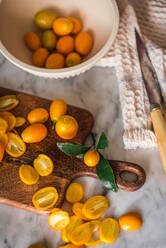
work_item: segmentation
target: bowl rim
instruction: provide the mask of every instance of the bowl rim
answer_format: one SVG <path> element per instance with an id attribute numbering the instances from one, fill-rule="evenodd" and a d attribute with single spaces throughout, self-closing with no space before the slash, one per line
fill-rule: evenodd
<path id="1" fill-rule="evenodd" d="M 60 77 L 61 76 L 65 77 L 65 74 L 68 74 L 70 76 L 71 73 L 75 75 L 80 73 L 83 71 L 85 71 L 91 67 L 96 64 L 96 62 L 100 60 L 107 52 L 110 48 L 116 37 L 118 31 L 119 23 L 119 13 L 117 4 L 115 0 L 109 0 L 109 3 L 113 5 L 114 13 L 113 25 L 111 26 L 113 27 L 108 39 L 101 49 L 93 56 L 87 60 L 75 66 L 67 68 L 57 69 L 49 69 L 37 67 L 28 64 L 24 62 L 23 62 L 10 53 L 0 40 L 0 52 L 11 62 L 18 67 L 29 72 L 37 74 L 40 76 L 52 76 L 56 75 Z M 0 0 L 0 5 L 2 2 L 2 0 Z"/>

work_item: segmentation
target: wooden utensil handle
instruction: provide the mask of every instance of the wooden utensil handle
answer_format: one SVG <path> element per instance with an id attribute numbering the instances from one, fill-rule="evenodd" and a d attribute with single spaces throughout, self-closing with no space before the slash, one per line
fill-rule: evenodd
<path id="1" fill-rule="evenodd" d="M 153 126 L 156 137 L 159 150 L 160 154 L 161 161 L 164 169 L 166 173 L 166 123 L 162 112 L 161 109 L 154 109 L 156 110 L 152 110 L 151 115 Z"/>

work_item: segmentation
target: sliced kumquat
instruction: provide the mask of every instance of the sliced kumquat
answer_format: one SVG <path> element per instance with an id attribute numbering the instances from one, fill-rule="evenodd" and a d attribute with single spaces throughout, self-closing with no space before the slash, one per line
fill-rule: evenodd
<path id="1" fill-rule="evenodd" d="M 95 246 L 100 244 L 101 242 L 101 240 L 100 239 L 97 230 L 98 232 L 101 221 L 98 220 L 92 221 L 90 223 L 91 228 L 92 226 L 93 232 L 91 239 L 84 245 L 89 246 Z"/>
<path id="2" fill-rule="evenodd" d="M 120 230 L 119 226 L 118 221 L 112 218 L 107 218 L 103 220 L 100 225 L 99 230 L 99 234 L 100 240 L 106 243 L 112 243 L 118 238 L 119 234 L 119 228 Z"/>
<path id="3" fill-rule="evenodd" d="M 5 111 L 14 109 L 17 105 L 18 105 L 19 101 L 16 96 L 17 95 L 8 95 L 0 97 L 0 111 Z"/>
<path id="4" fill-rule="evenodd" d="M 93 231 L 93 229 L 91 227 L 89 222 L 82 224 L 75 228 L 71 233 L 69 237 L 70 240 L 73 244 L 78 245 L 82 245 L 89 241 L 92 235 Z"/>
<path id="5" fill-rule="evenodd" d="M 69 215 L 66 211 L 60 210 L 61 211 L 56 211 L 50 214 L 48 218 L 48 223 L 52 229 L 56 230 L 60 230 L 66 227 L 69 223 Z"/>
<path id="6" fill-rule="evenodd" d="M 2 143 L 0 143 L 0 163 L 3 159 L 4 155 L 4 150 L 5 152 L 4 147 Z"/>
<path id="7" fill-rule="evenodd" d="M 33 163 L 34 167 L 41 177 L 42 176 L 47 176 L 51 174 L 53 170 L 54 166 L 52 161 L 51 158 L 44 154 L 40 154 L 34 161 Z"/>
<path id="8" fill-rule="evenodd" d="M 8 127 L 8 122 L 4 119 L 1 117 L 0 118 L 0 131 L 5 133 L 7 131 Z"/>
<path id="9" fill-rule="evenodd" d="M 55 187 L 45 187 L 39 190 L 33 195 L 32 200 L 33 203 L 36 208 L 40 210 L 45 210 L 50 208 L 54 206 L 58 199 L 58 193 Z"/>
<path id="10" fill-rule="evenodd" d="M 77 246 L 73 244 L 68 244 L 66 245 L 57 247 L 60 248 L 84 248 L 84 246 Z"/>
<path id="11" fill-rule="evenodd" d="M 61 237 L 64 242 L 68 242 L 70 241 L 69 237 L 71 233 L 75 228 L 83 223 L 83 220 L 77 216 L 71 216 L 70 219 L 70 221 L 68 225 L 63 229 L 62 229 L 61 233 Z"/>
<path id="12" fill-rule="evenodd" d="M 16 118 L 15 117 L 12 113 L 6 111 L 4 112 L 0 112 L 0 117 L 7 121 L 8 125 L 8 127 L 7 131 L 8 131 L 12 130 L 15 126 L 16 122 Z"/>
<path id="13" fill-rule="evenodd" d="M 25 144 L 19 135 L 15 134 L 16 133 L 9 132 L 8 135 L 8 143 L 6 147 L 6 152 L 10 155 L 14 157 L 18 157 L 22 156 L 25 152 L 26 150 L 26 146 Z"/>
<path id="14" fill-rule="evenodd" d="M 5 148 L 7 146 L 8 140 L 8 135 L 5 133 L 1 131 L 0 132 L 0 142 Z"/>
<path id="15" fill-rule="evenodd" d="M 73 213 L 77 216 L 83 220 L 89 220 L 87 217 L 86 218 L 82 211 L 83 207 L 83 204 L 78 202 L 77 202 L 73 204 L 72 209 Z"/>
<path id="16" fill-rule="evenodd" d="M 77 246 L 73 244 L 66 244 L 68 245 L 57 247 L 60 248 L 84 248 L 84 246 Z"/>
<path id="17" fill-rule="evenodd" d="M 84 192 L 84 190 L 81 184 L 77 183 L 71 183 L 67 189 L 66 192 L 66 200 L 71 203 L 74 203 L 79 201 L 83 198 Z"/>
<path id="18" fill-rule="evenodd" d="M 19 169 L 19 174 L 21 181 L 28 185 L 32 185 L 37 183 L 39 179 L 39 174 L 37 172 L 32 166 L 28 165 L 21 165 L 21 167 Z"/>
<path id="19" fill-rule="evenodd" d="M 24 117 L 16 117 L 16 122 L 15 127 L 19 127 L 25 124 L 26 120 Z"/>
<path id="20" fill-rule="evenodd" d="M 82 211 L 83 211 L 83 213 L 87 218 L 92 219 L 96 219 L 103 215 L 104 213 L 107 209 L 109 205 L 107 198 L 103 196 L 94 196 L 90 198 L 84 203 Z"/>

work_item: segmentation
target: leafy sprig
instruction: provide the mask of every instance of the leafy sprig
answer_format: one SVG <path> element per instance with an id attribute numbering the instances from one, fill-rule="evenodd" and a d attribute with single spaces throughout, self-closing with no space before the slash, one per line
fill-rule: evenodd
<path id="1" fill-rule="evenodd" d="M 109 144 L 106 136 L 104 132 L 102 132 L 97 143 L 93 148 L 95 150 L 99 152 L 100 156 L 100 160 L 98 164 L 96 166 L 96 172 L 100 180 L 104 186 L 106 188 L 115 192 L 117 192 L 118 191 L 117 186 L 115 181 L 115 177 L 112 169 L 107 159 L 103 158 L 105 157 L 97 150 L 103 149 L 101 150 L 107 149 Z M 93 147 L 81 146 L 83 145 L 77 145 L 69 143 L 57 143 L 58 148 L 67 155 L 70 156 L 76 157 L 81 159 L 84 158 L 84 154 Z"/>

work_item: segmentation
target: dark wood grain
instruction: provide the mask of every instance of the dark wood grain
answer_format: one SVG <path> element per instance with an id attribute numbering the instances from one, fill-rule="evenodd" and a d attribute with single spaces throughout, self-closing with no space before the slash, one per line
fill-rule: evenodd
<path id="1" fill-rule="evenodd" d="M 56 145 L 56 142 L 71 142 L 77 144 L 83 144 L 91 130 L 93 125 L 93 117 L 91 113 L 86 110 L 68 105 L 68 113 L 76 118 L 79 124 L 79 131 L 77 135 L 74 139 L 66 141 L 58 137 L 52 128 L 52 124 L 50 120 L 45 123 L 48 129 L 48 136 L 41 142 L 34 144 L 27 144 L 27 149 L 25 154 L 18 158 L 14 158 L 5 153 L 4 160 L 0 164 L 0 203 L 5 204 L 41 214 L 49 214 L 50 210 L 46 211 L 37 210 L 33 206 L 32 201 L 32 197 L 35 192 L 40 189 L 47 186 L 54 186 L 58 189 L 59 197 L 55 207 L 61 207 L 63 203 L 66 188 L 73 179 L 80 176 L 89 176 L 97 178 L 96 172 L 95 168 L 92 168 L 85 166 L 82 160 L 68 156 L 61 152 Z M 120 189 L 131 191 L 139 189 L 145 183 L 145 174 L 143 169 L 139 166 L 131 163 L 111 160 L 110 164 L 114 171 L 117 184 Z M 18 171 L 21 164 L 33 164 L 33 160 L 41 153 L 47 154 L 53 161 L 55 167 L 53 173 L 49 176 L 40 178 L 37 184 L 30 186 L 25 184 L 20 180 Z M 29 111 L 37 107 L 43 107 L 49 110 L 50 101 L 42 98 L 2 88 L 0 88 L 0 96 L 11 94 L 16 94 L 21 103 L 11 112 L 16 116 L 22 116 L 27 117 Z M 128 170 L 136 173 L 138 177 L 137 181 L 132 183 L 124 181 L 120 176 L 120 173 L 124 170 Z M 28 124 L 27 122 L 23 127 L 17 128 L 19 135 Z"/>

